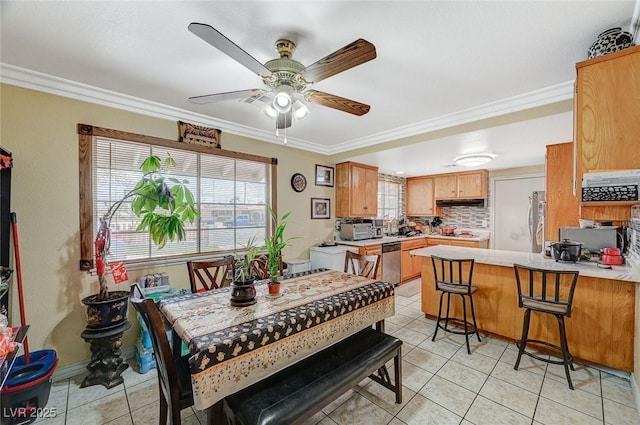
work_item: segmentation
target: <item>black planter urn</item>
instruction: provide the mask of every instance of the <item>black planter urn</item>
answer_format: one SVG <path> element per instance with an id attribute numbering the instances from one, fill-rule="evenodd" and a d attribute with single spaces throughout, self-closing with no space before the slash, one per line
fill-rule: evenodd
<path id="1" fill-rule="evenodd" d="M 107 298 L 103 300 L 98 299 L 98 294 L 83 298 L 82 302 L 86 307 L 87 326 L 80 336 L 91 346 L 91 360 L 87 366 L 89 373 L 82 382 L 81 388 L 93 385 L 102 385 L 106 388 L 112 388 L 122 383 L 121 373 L 129 367 L 122 357 L 121 346 L 121 339 L 125 331 L 131 327 L 131 323 L 127 319 L 129 291 L 112 291 L 107 293 Z"/>
<path id="2" fill-rule="evenodd" d="M 99 300 L 97 294 L 86 297 L 81 300 L 86 307 L 87 325 L 87 329 L 100 329 L 102 330 L 118 326 L 125 322 L 127 316 L 129 291 L 112 291 L 107 293 L 109 297 L 105 300 Z"/>
<path id="3" fill-rule="evenodd" d="M 231 286 L 232 290 L 230 300 L 231 298 L 231 305 L 237 307 L 247 306 L 256 303 L 256 291 L 255 286 L 253 281 L 245 281 L 243 282 L 233 282 Z"/>

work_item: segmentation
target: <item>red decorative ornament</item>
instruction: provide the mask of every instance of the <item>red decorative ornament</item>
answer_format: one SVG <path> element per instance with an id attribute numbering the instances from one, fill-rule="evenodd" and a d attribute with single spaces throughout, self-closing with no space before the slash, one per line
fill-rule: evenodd
<path id="1" fill-rule="evenodd" d="M 117 263 L 109 264 L 115 283 L 118 284 L 129 280 L 128 276 L 124 262 L 119 262 Z"/>

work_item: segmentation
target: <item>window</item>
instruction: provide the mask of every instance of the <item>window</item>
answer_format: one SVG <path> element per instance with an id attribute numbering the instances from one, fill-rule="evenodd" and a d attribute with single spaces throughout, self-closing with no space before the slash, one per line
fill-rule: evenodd
<path id="1" fill-rule="evenodd" d="M 400 192 L 401 184 L 396 182 L 382 181 L 382 180 L 378 182 L 378 209 L 377 218 L 388 220 L 389 219 L 396 218 L 396 219 L 400 217 L 399 209 L 400 201 Z"/>
<path id="2" fill-rule="evenodd" d="M 81 158 L 81 190 L 91 190 L 90 196 L 81 196 L 81 221 L 82 259 L 88 259 L 93 257 L 93 242 L 99 219 L 114 202 L 120 200 L 125 192 L 132 188 L 142 175 L 139 166 L 145 158 L 152 154 L 164 159 L 169 153 L 178 166 L 169 171 L 173 177 L 188 181 L 187 185 L 194 195 L 201 218 L 192 224 L 186 223 L 186 240 L 169 242 L 161 250 L 156 247 L 146 231 L 136 231 L 140 221 L 126 204 L 119 208 L 111 223 L 111 252 L 110 261 L 122 260 L 144 262 L 152 259 L 176 256 L 193 256 L 203 253 L 222 252 L 244 247 L 250 238 L 255 237 L 260 244 L 268 232 L 267 205 L 274 194 L 275 186 L 270 178 L 275 161 L 270 158 L 266 158 L 166 140 L 145 137 L 145 142 L 125 139 L 130 133 L 119 132 L 120 138 L 96 136 L 102 129 L 93 127 L 93 137 L 85 138 L 81 135 L 81 146 L 89 143 L 90 158 Z M 91 186 L 83 185 L 82 173 L 91 176 Z M 92 267 L 81 260 L 81 267 L 85 270 Z"/>

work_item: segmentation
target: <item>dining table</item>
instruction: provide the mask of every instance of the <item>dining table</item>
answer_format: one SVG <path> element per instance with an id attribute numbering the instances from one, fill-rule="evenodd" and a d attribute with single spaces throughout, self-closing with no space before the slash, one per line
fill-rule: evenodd
<path id="1" fill-rule="evenodd" d="M 275 296 L 268 295 L 267 280 L 255 282 L 256 295 L 254 304 L 241 307 L 232 306 L 230 302 L 231 287 L 161 299 L 158 303 L 159 309 L 172 328 L 174 347 L 185 343 L 190 352 L 189 363 L 195 409 L 208 410 L 210 423 L 215 423 L 215 417 L 220 414 L 222 399 L 268 376 L 369 326 L 376 325 L 378 329 L 384 330 L 384 319 L 393 316 L 395 312 L 394 286 L 390 283 L 333 270 L 317 269 L 281 277 L 281 292 Z"/>

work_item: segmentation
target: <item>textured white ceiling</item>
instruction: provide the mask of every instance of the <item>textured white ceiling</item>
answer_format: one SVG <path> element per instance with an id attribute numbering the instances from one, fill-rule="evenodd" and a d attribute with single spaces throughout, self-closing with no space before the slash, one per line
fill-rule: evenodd
<path id="1" fill-rule="evenodd" d="M 259 77 L 186 30 L 190 22 L 209 23 L 262 63 L 277 56 L 273 43 L 284 36 L 298 43 L 293 58 L 308 65 L 358 38 L 365 38 L 377 47 L 377 59 L 317 83 L 313 88 L 370 104 L 372 110 L 362 118 L 310 103 L 311 116 L 288 129 L 290 145 L 331 155 L 371 145 L 570 99 L 576 63 L 586 59 L 587 50 L 600 32 L 618 25 L 628 30 L 634 15 L 635 1 L 587 1 L 543 2 L 533 1 L 473 2 L 389 1 L 364 2 L 352 1 L 278 2 L 274 1 L 50 2 L 4 1 L 0 3 L 2 82 L 41 89 L 73 81 L 103 90 L 102 96 L 125 95 L 120 102 L 150 101 L 153 108 L 170 107 L 173 115 L 275 143 L 273 123 L 261 113 L 262 104 L 230 101 L 198 106 L 186 100 L 191 96 L 262 87 Z M 572 140 L 571 113 L 564 113 L 469 133 L 463 132 L 429 142 L 356 157 L 391 172 L 401 168 L 411 176 L 446 165 L 454 156 L 473 150 L 490 150 L 498 155 L 489 169 L 543 163 L 544 144 Z M 31 71 L 45 74 L 47 83 L 37 87 L 33 81 L 44 77 Z"/>

